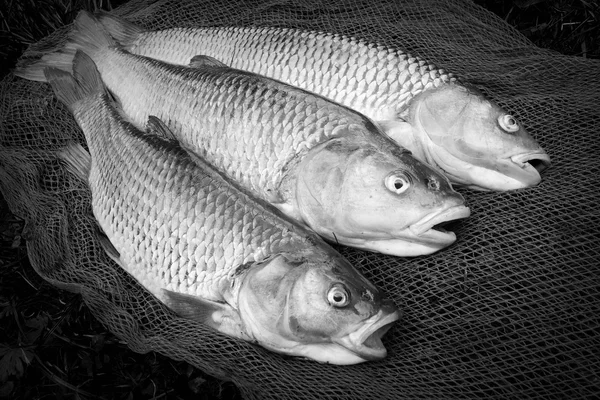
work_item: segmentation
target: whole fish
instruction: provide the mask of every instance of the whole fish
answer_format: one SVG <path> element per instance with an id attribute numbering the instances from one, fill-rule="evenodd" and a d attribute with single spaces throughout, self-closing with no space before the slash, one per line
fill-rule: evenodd
<path id="1" fill-rule="evenodd" d="M 105 91 L 99 74 L 90 58 L 79 52 L 74 61 L 75 78 L 66 72 L 50 68 L 45 71 L 57 97 L 68 106 L 84 133 L 91 153 L 91 167 L 86 175 L 92 194 L 92 206 L 95 217 L 118 253 L 113 255 L 117 262 L 153 294 L 181 315 L 196 319 L 228 335 L 257 343 L 273 351 L 336 364 L 352 364 L 385 357 L 386 352 L 380 338 L 399 317 L 396 307 L 342 257 L 317 236 L 284 217 L 273 207 L 256 200 L 199 158 L 183 150 L 178 144 L 137 130 L 119 114 Z M 73 165 L 90 165 L 89 155 L 69 150 L 62 156 Z M 153 127 L 170 135 L 159 121 Z"/>
<path id="2" fill-rule="evenodd" d="M 453 183 L 467 186 L 474 189 L 503 191 L 534 186 L 541 181 L 540 172 L 550 165 L 550 158 L 517 120 L 474 88 L 460 83 L 455 76 L 418 57 L 414 57 L 399 50 L 341 35 L 281 28 L 245 28 L 237 27 L 191 28 L 176 28 L 159 31 L 147 31 L 123 19 L 103 13 L 99 19 L 128 52 L 186 66 L 195 55 L 204 55 L 213 57 L 231 67 L 255 72 L 319 94 L 362 113 L 379 123 L 390 137 L 411 151 L 415 157 L 443 171 Z"/>
<path id="3" fill-rule="evenodd" d="M 453 190 L 446 177 L 431 167 L 417 160 L 382 133 L 363 115 L 309 92 L 251 73 L 230 68 L 204 57 L 195 58 L 193 67 L 176 66 L 123 51 L 90 13 L 81 12 L 75 22 L 75 28 L 63 51 L 48 54 L 36 63 L 20 67 L 15 74 L 31 79 L 43 80 L 43 67 L 52 66 L 71 71 L 74 50 L 81 49 L 94 60 L 106 85 L 135 125 L 142 128 L 149 115 L 155 115 L 165 121 L 179 141 L 258 196 L 331 241 L 359 248 L 400 256 L 429 254 L 453 243 L 457 239 L 454 233 L 439 229 L 436 225 L 470 215 L 462 196 Z"/>

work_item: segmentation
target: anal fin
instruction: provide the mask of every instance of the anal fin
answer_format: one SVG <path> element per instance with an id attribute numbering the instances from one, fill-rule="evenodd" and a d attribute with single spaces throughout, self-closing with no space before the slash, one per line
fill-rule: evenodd
<path id="1" fill-rule="evenodd" d="M 91 155 L 78 143 L 74 143 L 57 151 L 57 155 L 65 164 L 69 172 L 76 176 L 83 181 L 87 183 L 91 167 Z"/>
<path id="2" fill-rule="evenodd" d="M 112 260 L 119 264 L 121 263 L 120 258 L 120 254 L 118 251 L 106 236 L 102 233 L 98 232 L 98 233 L 97 237 L 100 243 L 100 244 L 107 254 Z"/>

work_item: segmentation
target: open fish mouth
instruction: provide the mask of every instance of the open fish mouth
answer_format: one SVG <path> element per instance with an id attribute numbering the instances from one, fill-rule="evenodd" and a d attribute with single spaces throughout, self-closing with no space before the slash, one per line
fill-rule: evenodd
<path id="1" fill-rule="evenodd" d="M 393 323 L 399 319 L 401 314 L 389 299 L 377 314 L 367 320 L 361 328 L 338 340 L 338 343 L 356 354 L 363 359 L 368 361 L 382 359 L 387 355 L 387 351 L 383 344 L 381 339 L 391 327 Z"/>
<path id="2" fill-rule="evenodd" d="M 470 209 L 467 207 L 462 205 L 458 205 L 446 209 L 429 214 L 416 223 L 409 227 L 410 232 L 419 238 L 427 241 L 444 242 L 452 242 L 457 238 L 453 232 L 449 232 L 442 228 L 442 225 L 454 220 L 470 217 Z"/>
<path id="3" fill-rule="evenodd" d="M 352 238 L 346 237 L 346 241 L 353 247 L 367 249 L 371 251 L 376 251 L 385 254 L 403 257 L 418 256 L 432 253 L 450 245 L 456 241 L 456 233 L 445 230 L 442 226 L 458 219 L 466 218 L 470 216 L 470 209 L 463 205 L 455 205 L 442 210 L 429 213 L 419 221 L 409 226 L 405 225 L 396 231 L 391 233 L 387 232 L 380 236 L 373 235 L 367 239 L 358 238 L 352 242 Z"/>
<path id="4" fill-rule="evenodd" d="M 517 155 L 510 157 L 510 160 L 522 169 L 527 171 L 533 173 L 539 174 L 550 166 L 551 162 L 550 157 L 545 153 L 541 153 L 526 153 Z"/>

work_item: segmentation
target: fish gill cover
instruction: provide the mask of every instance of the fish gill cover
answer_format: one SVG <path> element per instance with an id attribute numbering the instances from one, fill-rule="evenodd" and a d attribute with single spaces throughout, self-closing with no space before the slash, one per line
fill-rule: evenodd
<path id="1" fill-rule="evenodd" d="M 497 17 L 468 2 L 458 1 L 226 1 L 162 1 L 131 1 L 114 12 L 152 30 L 177 26 L 273 26 L 322 30 L 351 35 L 410 51 L 467 79 L 519 119 L 554 160 L 538 187 L 503 193 L 481 193 L 459 188 L 472 210 L 471 217 L 452 226 L 459 239 L 454 245 L 433 255 L 409 259 L 386 256 L 340 247 L 340 251 L 374 283 L 390 295 L 405 314 L 383 339 L 390 355 L 383 361 L 343 367 L 285 358 L 244 342 L 233 340 L 175 316 L 108 258 L 97 241 L 88 188 L 58 163 L 52 152 L 75 140 L 83 144 L 83 137 L 70 113 L 55 99 L 49 86 L 8 76 L 0 84 L 0 188 L 13 212 L 26 220 L 29 258 L 40 275 L 59 287 L 79 292 L 95 316 L 136 352 L 156 351 L 176 360 L 184 360 L 214 376 L 234 381 L 246 399 L 306 398 L 323 399 L 510 398 L 591 398 L 599 392 L 600 332 L 600 213 L 597 207 L 600 201 L 600 138 L 600 62 L 539 49 Z M 36 56 L 36 50 L 62 41 L 64 29 L 29 50 L 26 56 Z"/>

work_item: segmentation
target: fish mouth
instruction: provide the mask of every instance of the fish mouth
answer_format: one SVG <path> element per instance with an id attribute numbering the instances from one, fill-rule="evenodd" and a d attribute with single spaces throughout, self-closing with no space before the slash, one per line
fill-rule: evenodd
<path id="1" fill-rule="evenodd" d="M 527 172 L 538 175 L 549 167 L 551 163 L 550 157 L 546 153 L 542 152 L 538 152 L 534 153 L 527 153 L 511 156 L 510 160 L 519 167 Z"/>
<path id="2" fill-rule="evenodd" d="M 361 328 L 338 340 L 335 341 L 354 353 L 359 357 L 367 361 L 378 360 L 386 357 L 387 351 L 381 339 L 391 327 L 393 323 L 401 317 L 401 313 L 392 302 L 388 300 L 382 307 L 379 312 L 367 320 Z"/>
<path id="3" fill-rule="evenodd" d="M 433 253 L 452 244 L 456 241 L 456 236 L 454 232 L 445 230 L 442 226 L 458 219 L 466 218 L 470 216 L 470 209 L 462 205 L 456 205 L 442 210 L 433 212 L 427 215 L 417 222 L 409 226 L 404 227 L 390 235 L 383 237 L 377 237 L 365 239 L 345 238 L 345 242 L 350 246 L 378 252 L 385 254 L 402 257 L 409 257 L 425 255 Z"/>
<path id="4" fill-rule="evenodd" d="M 409 227 L 410 232 L 421 240 L 430 242 L 441 243 L 453 243 L 456 239 L 456 235 L 452 232 L 447 231 L 441 226 L 455 220 L 470 217 L 470 210 L 468 207 L 461 205 L 457 205 L 449 208 L 431 213 Z"/>

